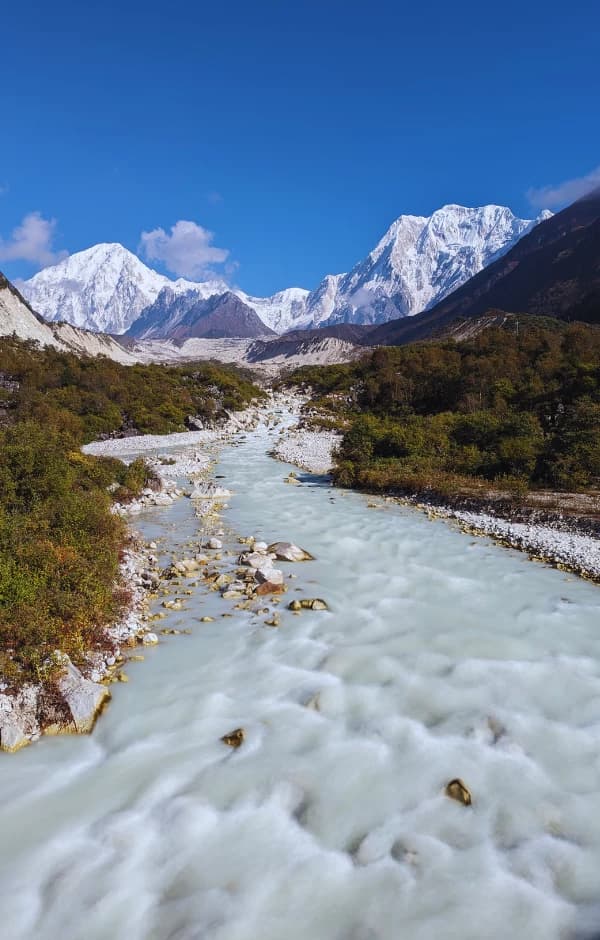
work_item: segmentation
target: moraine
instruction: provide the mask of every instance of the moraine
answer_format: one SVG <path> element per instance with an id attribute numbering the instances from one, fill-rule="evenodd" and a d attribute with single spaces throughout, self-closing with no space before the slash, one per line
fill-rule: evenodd
<path id="1" fill-rule="evenodd" d="M 15 755 L 0 754 L 0 896 L 6 940 L 81 940 L 83 922 L 86 940 L 306 940 L 380 940 L 449 938 L 498 940 L 592 938 L 600 929 L 600 824 L 596 805 L 600 781 L 600 641 L 597 587 L 479 539 L 472 539 L 400 505 L 370 509 L 363 495 L 332 490 L 318 478 L 302 477 L 304 486 L 285 485 L 286 467 L 266 456 L 278 432 L 262 428 L 223 451 L 217 472 L 234 495 L 223 517 L 225 548 L 238 551 L 237 534 L 294 541 L 315 555 L 317 560 L 281 566 L 289 579 L 278 630 L 199 586 L 178 611 L 168 611 L 160 627 L 192 630 L 191 636 L 165 636 L 157 650 L 144 651 L 146 663 L 129 665 L 130 684 L 116 687 L 113 701 L 90 738 L 48 738 Z M 190 500 L 181 500 L 169 509 L 147 511 L 135 521 L 148 539 L 162 539 L 164 565 L 199 533 Z M 466 807 L 444 796 L 445 784 L 458 776 L 472 792 L 473 805 Z M 332 610 L 287 612 L 288 601 L 305 596 L 325 597 Z M 232 751 L 219 739 L 240 726 L 246 731 L 242 746 Z"/>

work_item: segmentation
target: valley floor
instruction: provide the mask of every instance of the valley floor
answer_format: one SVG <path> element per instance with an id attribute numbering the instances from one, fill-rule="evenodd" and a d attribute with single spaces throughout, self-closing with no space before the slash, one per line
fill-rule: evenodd
<path id="1" fill-rule="evenodd" d="M 161 492 L 147 494 L 126 507 L 115 506 L 116 510 L 129 518 L 149 506 L 170 506 L 183 494 L 175 480 L 184 477 L 193 482 L 207 479 L 210 464 L 219 448 L 237 434 L 252 433 L 259 423 L 281 428 L 270 455 L 315 475 L 327 475 L 332 466 L 334 450 L 340 438 L 335 432 L 305 429 L 293 420 L 300 415 L 303 398 L 293 393 L 279 393 L 271 398 L 266 406 L 251 409 L 230 421 L 229 426 L 219 432 L 206 431 L 144 436 L 98 442 L 83 448 L 88 454 L 117 456 L 127 461 L 145 453 L 166 451 L 165 457 L 153 456 L 152 462 L 162 481 Z M 0 748 L 13 751 L 46 733 L 87 732 L 93 727 L 95 718 L 110 695 L 104 683 L 119 681 L 128 646 L 149 645 L 159 642 L 148 621 L 146 594 L 157 590 L 159 579 L 153 547 L 138 542 L 125 554 L 122 571 L 132 592 L 132 609 L 123 622 L 114 626 L 111 635 L 117 650 L 94 660 L 85 676 L 69 664 L 69 703 L 73 720 L 44 714 L 42 689 L 32 686 L 13 695 L 0 687 Z M 409 496 L 368 496 L 368 508 L 382 508 L 391 503 L 400 503 L 422 511 L 432 520 L 448 520 L 468 534 L 487 536 L 508 547 L 527 552 L 532 558 L 592 580 L 600 580 L 600 542 L 594 512 L 598 509 L 593 498 L 567 494 L 563 499 L 581 512 L 582 505 L 588 512 L 582 523 L 580 516 L 515 506 L 514 513 L 498 513 L 489 502 L 480 508 L 443 505 L 416 495 Z M 285 479 L 289 484 L 302 485 L 302 478 L 291 474 Z"/>

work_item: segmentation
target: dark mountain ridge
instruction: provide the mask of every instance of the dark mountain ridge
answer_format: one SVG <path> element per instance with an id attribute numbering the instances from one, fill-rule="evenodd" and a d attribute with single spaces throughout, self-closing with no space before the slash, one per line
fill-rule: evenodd
<path id="1" fill-rule="evenodd" d="M 596 323 L 600 322 L 600 188 L 596 190 L 537 226 L 501 258 L 480 272 L 430 310 L 412 317 L 392 321 L 377 328 L 368 335 L 367 342 L 371 345 L 399 345 L 428 337 L 445 325 L 459 318 L 466 319 L 480 316 L 490 309 Z"/>

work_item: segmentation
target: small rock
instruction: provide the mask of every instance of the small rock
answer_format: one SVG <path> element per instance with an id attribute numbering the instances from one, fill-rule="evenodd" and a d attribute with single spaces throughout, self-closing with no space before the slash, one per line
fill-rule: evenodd
<path id="1" fill-rule="evenodd" d="M 450 798 L 466 806 L 470 806 L 472 803 L 472 798 L 470 792 L 464 783 L 460 778 L 454 778 L 445 786 L 445 794 Z"/>
<path id="2" fill-rule="evenodd" d="M 239 748 L 245 739 L 245 732 L 243 728 L 238 728 L 221 737 L 221 741 L 233 748 Z"/>
<path id="3" fill-rule="evenodd" d="M 302 609 L 319 610 L 329 610 L 328 606 L 325 601 L 320 598 L 307 598 L 300 600 L 292 600 L 287 608 L 294 611 L 298 611 Z"/>
<path id="4" fill-rule="evenodd" d="M 217 538 L 213 537 L 207 541 L 207 547 L 212 550 L 218 550 L 222 548 L 222 541 Z"/>
<path id="5" fill-rule="evenodd" d="M 204 616 L 200 618 L 200 622 L 204 623 L 213 622 L 215 618 L 214 618 L 210 616 Z"/>
<path id="6" fill-rule="evenodd" d="M 148 646 L 157 645 L 159 641 L 157 636 L 155 633 L 149 632 L 144 635 L 142 641 L 143 645 Z"/>

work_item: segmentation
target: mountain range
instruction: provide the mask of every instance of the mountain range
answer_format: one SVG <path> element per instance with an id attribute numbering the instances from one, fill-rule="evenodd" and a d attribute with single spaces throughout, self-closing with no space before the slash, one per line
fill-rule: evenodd
<path id="1" fill-rule="evenodd" d="M 183 279 L 172 280 L 146 266 L 134 254 L 119 244 L 100 244 L 74 254 L 23 283 L 20 288 L 32 307 L 50 321 L 61 320 L 83 328 L 143 339 L 232 336 L 256 337 L 298 329 L 322 328 L 341 324 L 382 324 L 432 308 L 484 268 L 498 260 L 551 213 L 545 211 L 535 220 L 518 219 L 508 208 L 492 205 L 476 208 L 447 205 L 427 217 L 402 215 L 394 222 L 373 250 L 347 274 L 327 275 L 313 292 L 295 286 L 265 298 L 253 297 L 218 280 L 197 283 Z"/>
<path id="2" fill-rule="evenodd" d="M 541 315 L 562 319 L 600 323 L 600 187 L 534 228 L 505 253 L 432 308 L 408 320 L 397 320 L 379 326 L 368 334 L 368 344 L 403 344 L 437 334 L 453 321 L 474 319 L 489 311 L 501 311 L 518 314 Z"/>

